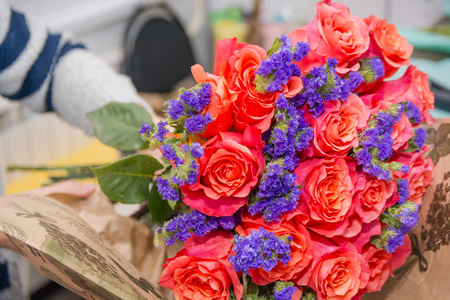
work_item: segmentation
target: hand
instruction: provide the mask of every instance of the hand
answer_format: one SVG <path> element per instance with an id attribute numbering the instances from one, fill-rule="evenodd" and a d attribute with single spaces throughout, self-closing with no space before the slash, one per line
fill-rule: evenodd
<path id="1" fill-rule="evenodd" d="M 40 188 L 28 191 L 25 193 L 31 193 L 46 196 L 50 196 L 60 194 L 69 195 L 74 196 L 80 198 L 85 198 L 90 196 L 96 189 L 96 185 L 92 184 L 79 183 L 73 180 L 68 180 L 57 183 L 53 185 Z M 5 248 L 10 249 L 17 252 L 16 248 L 9 239 L 4 233 L 0 231 L 0 248 Z"/>

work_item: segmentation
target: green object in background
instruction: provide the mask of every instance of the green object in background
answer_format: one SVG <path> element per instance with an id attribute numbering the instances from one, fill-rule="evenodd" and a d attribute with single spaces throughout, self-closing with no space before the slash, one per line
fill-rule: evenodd
<path id="1" fill-rule="evenodd" d="M 405 36 L 410 44 L 411 44 L 417 49 L 426 50 L 436 52 L 440 52 L 450 54 L 450 36 L 448 35 L 439 34 L 428 31 L 409 28 L 399 28 L 399 34 Z M 450 26 L 448 30 L 450 34 Z"/>

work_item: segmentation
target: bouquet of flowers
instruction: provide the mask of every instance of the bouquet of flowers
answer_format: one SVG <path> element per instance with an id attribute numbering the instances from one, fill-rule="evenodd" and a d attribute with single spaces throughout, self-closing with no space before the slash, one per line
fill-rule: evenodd
<path id="1" fill-rule="evenodd" d="M 162 169 L 155 178 L 152 172 L 139 188 L 146 190 L 150 181 L 156 180 L 150 192 L 149 209 L 155 219 L 165 221 L 156 233 L 156 242 L 172 245 L 177 241 L 185 242 L 182 250 L 166 261 L 159 285 L 173 290 L 176 299 L 243 299 L 325 299 L 360 299 L 363 294 L 380 290 L 387 279 L 412 251 L 407 233 L 417 222 L 422 195 L 433 177 L 433 162 L 425 156 L 425 130 L 417 126 L 422 122 L 433 123 L 429 110 L 434 108 L 434 97 L 429 88 L 427 75 L 410 65 L 400 79 L 387 81 L 399 68 L 407 66 L 413 49 L 391 24 L 374 16 L 364 19 L 352 15 L 344 5 L 323 0 L 316 5 L 316 16 L 309 24 L 276 39 L 268 52 L 257 46 L 228 39 L 217 41 L 214 74 L 208 74 L 199 64 L 191 67 L 197 85 L 190 89 L 182 89 L 178 99 L 167 100 L 166 119 L 156 124 L 143 124 L 139 132 L 149 149 L 159 149 L 167 163 L 152 170 Z M 146 199 L 130 200 L 137 189 L 130 189 L 116 178 L 127 202 L 141 202 Z M 100 186 L 106 186 L 99 175 Z M 145 168 L 144 159 L 138 166 Z M 169 206 L 177 212 L 170 214 Z"/>

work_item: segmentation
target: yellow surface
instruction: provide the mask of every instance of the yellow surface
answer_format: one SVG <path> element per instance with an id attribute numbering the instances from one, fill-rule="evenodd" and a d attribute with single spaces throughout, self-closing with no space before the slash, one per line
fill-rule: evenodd
<path id="1" fill-rule="evenodd" d="M 114 148 L 104 145 L 99 140 L 95 140 L 89 143 L 84 147 L 77 151 L 67 156 L 51 162 L 47 166 L 61 166 L 84 165 L 94 165 L 111 163 L 119 159 L 119 153 Z M 61 174 L 54 171 L 30 171 L 27 175 L 17 180 L 12 182 L 6 186 L 6 194 L 9 195 L 41 187 L 43 183 L 47 182 L 49 179 L 49 174 Z"/>

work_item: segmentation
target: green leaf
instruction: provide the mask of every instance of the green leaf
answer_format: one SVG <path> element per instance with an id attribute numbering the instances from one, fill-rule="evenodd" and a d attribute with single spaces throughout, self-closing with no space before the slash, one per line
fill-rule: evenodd
<path id="1" fill-rule="evenodd" d="M 144 154 L 135 154 L 108 165 L 92 169 L 98 179 L 99 184 L 103 192 L 111 199 L 115 201 L 128 204 L 141 203 L 146 200 L 149 194 L 149 185 L 152 180 L 155 171 L 162 169 L 164 167 L 154 158 Z"/>
<path id="2" fill-rule="evenodd" d="M 439 156 L 445 156 L 449 154 L 450 152 L 450 139 L 447 139 L 436 147 L 437 152 L 441 155 Z"/>
<path id="3" fill-rule="evenodd" d="M 447 124 L 441 124 L 438 129 L 437 132 L 437 138 L 436 142 L 439 143 L 447 139 L 448 136 L 450 132 L 450 124 L 446 123 Z"/>
<path id="4" fill-rule="evenodd" d="M 150 226 L 154 223 L 162 223 L 167 217 L 171 210 L 171 208 L 168 203 L 168 201 L 163 200 L 161 196 L 158 191 L 156 184 L 153 184 L 153 185 L 150 191 L 150 194 L 148 202 L 148 208 L 151 218 Z"/>
<path id="5" fill-rule="evenodd" d="M 169 200 L 168 202 L 167 200 L 168 204 L 172 210 L 174 210 L 178 202 L 179 201 L 173 201 Z"/>
<path id="6" fill-rule="evenodd" d="M 133 103 L 128 103 L 128 104 L 112 102 L 96 110 L 86 114 L 90 120 L 96 136 L 105 144 L 123 151 L 129 151 L 141 149 L 148 147 L 148 142 L 144 141 L 138 132 L 144 122 L 154 127 L 151 115 L 146 112 L 143 108 Z"/>
<path id="7" fill-rule="evenodd" d="M 425 143 L 429 145 L 433 145 L 435 143 L 436 139 L 436 130 L 432 128 L 427 128 L 426 131 L 427 135 L 426 138 Z"/>
<path id="8" fill-rule="evenodd" d="M 438 163 L 439 159 L 439 155 L 435 147 L 434 149 L 432 149 L 428 155 L 428 157 L 430 157 L 435 165 Z"/>
<path id="9" fill-rule="evenodd" d="M 259 290 L 257 285 L 252 282 L 249 282 L 248 286 L 247 295 L 247 300 L 257 300 L 259 298 L 258 295 Z"/>

